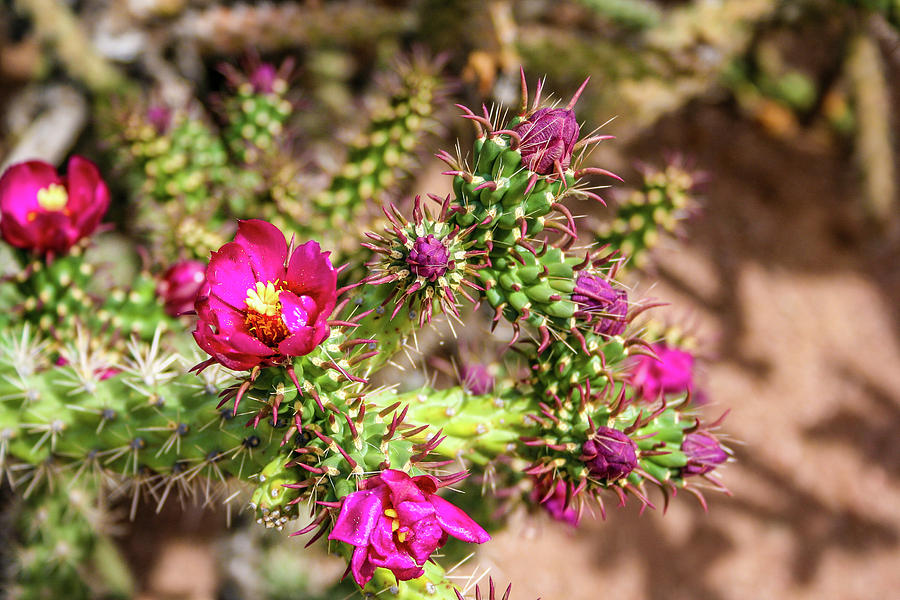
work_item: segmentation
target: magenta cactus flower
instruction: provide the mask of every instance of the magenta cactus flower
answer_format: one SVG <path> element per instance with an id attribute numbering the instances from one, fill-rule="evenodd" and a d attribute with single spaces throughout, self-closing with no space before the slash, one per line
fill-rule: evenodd
<path id="1" fill-rule="evenodd" d="M 611 483 L 628 475 L 637 465 L 637 445 L 629 436 L 621 431 L 608 427 L 602 426 L 597 428 L 596 432 L 583 444 L 581 460 L 585 463 L 592 477 L 607 483 Z"/>
<path id="2" fill-rule="evenodd" d="M 237 370 L 250 369 L 258 365 L 270 365 L 280 362 L 286 357 L 301 356 L 309 353 L 329 336 L 330 329 L 327 320 L 333 311 L 336 300 L 336 273 L 331 264 L 328 252 L 322 252 L 317 242 L 310 241 L 296 247 L 289 255 L 284 236 L 273 224 L 259 220 L 240 221 L 235 239 L 213 253 L 206 271 L 206 285 L 195 303 L 199 319 L 193 335 L 201 348 L 226 367 Z"/>
<path id="3" fill-rule="evenodd" d="M 11 165 L 0 178 L 0 234 L 9 244 L 49 257 L 63 255 L 80 240 L 91 235 L 97 228 L 108 207 L 110 198 L 108 189 L 94 163 L 80 156 L 74 156 L 69 159 L 66 176 L 60 176 L 53 166 L 43 161 L 33 160 Z"/>
<path id="4" fill-rule="evenodd" d="M 474 363 L 472 364 L 463 364 L 459 369 L 459 378 L 464 388 L 469 392 L 475 395 L 484 395 L 492 392 L 495 384 L 495 379 L 486 365 Z"/>
<path id="5" fill-rule="evenodd" d="M 449 251 L 442 241 L 438 239 L 432 233 L 424 237 L 418 237 L 414 242 L 406 261 L 413 273 L 417 276 L 433 282 L 447 273 L 449 263 Z"/>
<path id="6" fill-rule="evenodd" d="M 537 503 L 555 520 L 566 523 L 574 527 L 578 525 L 579 519 L 579 514 L 571 501 L 567 503 L 567 487 L 569 487 L 565 482 L 557 480 L 551 480 L 547 483 L 539 482 L 532 491 L 531 496 L 532 500 Z"/>
<path id="7" fill-rule="evenodd" d="M 580 134 L 580 129 L 574 111 L 569 108 L 541 108 L 515 126 L 513 130 L 521 137 L 520 151 L 523 159 L 531 171 L 544 175 L 552 174 L 556 169 L 557 161 L 563 171 L 570 165 L 574 148 Z"/>
<path id="8" fill-rule="evenodd" d="M 640 397 L 648 401 L 654 401 L 663 396 L 693 391 L 693 368 L 694 358 L 689 352 L 669 347 L 663 343 L 657 343 L 651 347 L 658 358 L 645 355 L 641 355 L 636 358 L 631 375 L 631 382 Z"/>
<path id="9" fill-rule="evenodd" d="M 206 264 L 196 260 L 186 260 L 177 263 L 169 268 L 163 275 L 157 287 L 157 295 L 163 300 L 166 313 L 171 316 L 176 317 L 194 309 L 196 299 L 205 281 Z"/>
<path id="10" fill-rule="evenodd" d="M 463 511 L 437 495 L 439 480 L 427 475 L 412 477 L 402 471 L 388 469 L 359 483 L 359 490 L 344 497 L 338 517 L 329 539 L 345 542 L 355 547 L 351 561 L 350 569 L 356 582 L 363 587 L 372 577 L 376 568 L 387 568 L 400 580 L 411 580 L 425 573 L 422 567 L 435 550 L 443 546 L 450 536 L 472 543 L 484 543 L 491 537 Z"/>
<path id="11" fill-rule="evenodd" d="M 696 431 L 686 435 L 680 449 L 688 456 L 688 464 L 682 468 L 682 475 L 687 476 L 704 475 L 723 463 L 728 459 L 728 455 L 715 436 L 705 431 Z"/>
<path id="12" fill-rule="evenodd" d="M 626 318 L 628 310 L 627 292 L 623 290 L 614 288 L 607 280 L 599 276 L 585 272 L 580 272 L 576 279 L 576 286 L 572 295 L 572 300 L 581 306 L 580 312 L 590 321 L 594 323 L 594 331 L 599 334 L 607 336 L 621 335 L 626 326 Z"/>

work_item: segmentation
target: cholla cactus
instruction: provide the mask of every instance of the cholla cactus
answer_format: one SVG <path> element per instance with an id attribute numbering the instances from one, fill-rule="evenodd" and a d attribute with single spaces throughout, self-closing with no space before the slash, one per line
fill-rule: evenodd
<path id="1" fill-rule="evenodd" d="M 171 163 L 179 128 L 199 125 L 155 114 L 155 142 L 133 141 L 131 165 L 156 182 L 134 193 L 158 206 L 170 204 L 219 235 L 235 226 L 234 240 L 217 247 L 208 260 L 175 262 L 198 251 L 162 250 L 152 255 L 151 274 L 139 276 L 126 298 L 90 294 L 94 274 L 102 270 L 81 252 L 105 207 L 105 195 L 89 206 L 67 204 L 55 178 L 26 185 L 0 185 L 3 222 L 21 206 L 34 207 L 47 226 L 39 238 L 1 231 L 23 254 L 20 274 L 11 279 L 22 319 L 8 323 L 0 357 L 0 469 L 26 503 L 38 501 L 37 491 L 79 485 L 131 494 L 133 512 L 144 495 L 161 505 L 175 497 L 246 503 L 263 526 L 310 534 L 348 562 L 348 572 L 362 592 L 412 599 L 464 597 L 433 558 L 450 536 L 469 543 L 488 543 L 491 524 L 472 518 L 446 490 L 476 479 L 507 490 L 505 510 L 517 504 L 546 509 L 556 518 L 576 525 L 589 501 L 605 513 L 604 498 L 654 505 L 648 486 L 659 487 L 665 499 L 682 489 L 703 498 L 694 482 L 700 477 L 721 487 L 716 472 L 729 454 L 687 399 L 692 386 L 672 386 L 667 354 L 631 322 L 646 306 L 614 280 L 626 245 L 617 237 L 603 250 L 573 249 L 579 234 L 565 201 L 570 195 L 600 200 L 589 178 L 615 174 L 583 164 L 587 148 L 609 136 L 581 135 L 574 109 L 581 89 L 564 108 L 541 105 L 541 82 L 531 105 L 523 72 L 521 110 L 506 124 L 499 112 L 462 110 L 478 132 L 470 162 L 441 151 L 453 181 L 453 195 L 417 197 L 408 216 L 393 204 L 384 208 L 389 226 L 358 241 L 371 257 L 342 273 L 332 259 L 348 242 L 334 243 L 333 225 L 362 213 L 368 176 L 408 162 L 388 158 L 414 142 L 415 120 L 425 119 L 431 91 L 394 106 L 392 127 L 373 134 L 371 154 L 355 153 L 328 195 L 353 183 L 356 190 L 328 211 L 320 196 L 309 206 L 328 218 L 295 224 L 266 190 L 250 193 L 245 206 L 216 202 L 213 188 L 180 185 L 185 177 L 228 184 L 219 174 L 251 169 L 269 145 L 233 121 L 225 136 L 234 161 Z M 491 306 L 494 324 L 509 322 L 518 356 L 489 371 L 464 364 L 457 387 L 374 387 L 372 377 L 437 317 L 463 319 L 465 304 Z M 247 94 L 284 94 L 284 79 L 260 66 L 225 104 L 259 125 L 260 104 Z M 255 217 L 273 212 L 294 231 L 308 232 L 311 239 L 287 238 L 277 226 Z M 78 328 L 44 327 L 46 314 L 64 314 L 79 317 Z M 72 234 L 58 214 L 94 224 Z M 3 181 L 12 181 L 25 167 L 13 166 Z M 80 308 L 65 304 L 82 288 Z M 391 183 L 378 174 L 376 188 Z"/>

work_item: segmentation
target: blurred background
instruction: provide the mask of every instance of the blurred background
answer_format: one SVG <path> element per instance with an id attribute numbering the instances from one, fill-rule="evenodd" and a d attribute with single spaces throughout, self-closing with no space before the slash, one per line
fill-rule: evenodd
<path id="1" fill-rule="evenodd" d="M 428 66 L 442 89 L 417 166 L 393 190 L 397 197 L 450 191 L 435 152 L 461 138 L 464 149 L 472 139 L 471 125 L 457 117 L 453 103 L 516 106 L 520 64 L 532 78 L 547 75 L 547 92 L 566 102 L 587 75 L 592 79 L 577 106 L 579 120 L 617 138 L 600 145 L 588 162 L 621 174 L 628 185 L 640 185 L 642 167 L 675 161 L 696 173 L 695 206 L 673 237 L 661 240 L 642 266 L 640 294 L 669 303 L 658 315 L 690 336 L 703 360 L 698 377 L 710 419 L 729 409 L 724 428 L 736 459 L 723 473 L 732 496 L 710 493 L 708 514 L 691 498 L 678 498 L 668 509 L 638 513 L 638 505 L 609 510 L 606 520 L 587 518 L 578 529 L 521 513 L 464 568 L 514 583 L 513 597 L 581 600 L 605 595 L 654 599 L 835 598 L 897 598 L 900 591 L 900 214 L 898 207 L 900 72 L 900 0 L 450 0 L 223 2 L 208 0 L 6 0 L 0 3 L 0 163 L 39 157 L 57 164 L 73 150 L 95 158 L 112 173 L 122 168 L 116 157 L 129 93 L 173 107 L 198 107 L 215 115 L 217 95 L 230 81 L 222 63 L 245 66 L 263 60 L 288 67 L 295 136 L 291 157 L 304 168 L 297 181 L 316 190 L 317 174 L 340 164 L 335 150 L 354 137 L 397 61 Z M 342 567 L 274 534 L 244 526 L 241 514 L 227 531 L 223 510 L 169 503 L 159 516 L 151 509 L 118 520 L 116 538 L 128 561 L 138 596 L 145 600 L 321 597 Z M 580 203 L 577 216 L 586 224 L 607 208 Z M 461 346 L 479 347 L 479 329 L 459 332 Z M 616 188 L 605 196 L 615 207 Z"/>

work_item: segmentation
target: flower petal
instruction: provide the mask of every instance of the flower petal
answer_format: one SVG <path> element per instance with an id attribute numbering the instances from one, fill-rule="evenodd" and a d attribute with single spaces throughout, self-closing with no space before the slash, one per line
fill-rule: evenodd
<path id="1" fill-rule="evenodd" d="M 213 252 L 206 272 L 206 276 L 209 287 L 209 294 L 213 295 L 233 308 L 242 311 L 246 306 L 247 291 L 254 288 L 257 281 L 250 265 L 250 261 L 243 247 L 233 242 L 229 242 L 222 246 L 219 251 Z"/>
<path id="2" fill-rule="evenodd" d="M 63 180 L 57 173 L 53 166 L 43 161 L 34 160 L 15 164 L 7 168 L 0 179 L 0 206 L 4 219 L 11 217 L 17 220 L 20 224 L 25 225 L 28 221 L 28 214 L 34 211 L 43 212 L 38 203 L 37 198 L 38 191 L 52 184 L 62 184 Z"/>
<path id="3" fill-rule="evenodd" d="M 437 521 L 434 517 L 429 517 L 415 524 L 408 536 L 407 542 L 407 546 L 411 554 L 417 563 L 421 566 L 430 557 L 433 552 L 443 545 L 446 535 Z"/>
<path id="4" fill-rule="evenodd" d="M 382 494 L 375 490 L 364 490 L 352 493 L 346 496 L 343 501 L 338 518 L 332 531 L 328 539 L 343 541 L 355 546 L 366 546 L 383 512 Z"/>
<path id="5" fill-rule="evenodd" d="M 285 266 L 287 255 L 287 244 L 283 235 L 279 229 L 270 223 L 256 219 L 240 221 L 234 243 L 243 248 L 249 259 L 251 267 L 256 276 L 256 280 L 265 283 L 285 280 Z"/>
<path id="6" fill-rule="evenodd" d="M 323 341 L 329 337 L 330 329 L 326 324 L 325 326 L 305 327 L 299 328 L 279 343 L 278 348 L 279 353 L 288 356 L 303 356 L 311 352 Z"/>
<path id="7" fill-rule="evenodd" d="M 400 522 L 407 525 L 414 523 L 434 514 L 435 510 L 432 504 L 426 501 L 422 502 L 414 502 L 406 501 L 395 505 L 395 509 L 398 515 Z"/>
<path id="8" fill-rule="evenodd" d="M 282 290 L 279 295 L 279 300 L 281 303 L 281 311 L 282 319 L 290 332 L 294 332 L 311 324 L 310 322 L 315 320 L 316 307 L 314 301 L 308 296 L 299 296 L 287 290 Z"/>
<path id="9" fill-rule="evenodd" d="M 71 157 L 67 165 L 66 184 L 68 195 L 68 202 L 67 207 L 74 225 L 79 232 L 79 237 L 85 237 L 91 234 L 97 227 L 108 209 L 110 198 L 108 187 L 101 177 L 99 171 L 94 163 L 83 157 L 76 155 Z"/>
<path id="10" fill-rule="evenodd" d="M 296 294 L 311 296 L 315 301 L 320 313 L 324 314 L 326 318 L 330 316 L 336 300 L 336 290 L 337 276 L 330 261 L 328 252 L 322 252 L 318 242 L 310 241 L 295 247 L 288 264 L 287 273 L 288 288 Z"/>
<path id="11" fill-rule="evenodd" d="M 361 587 L 370 581 L 373 576 L 376 567 L 368 560 L 368 546 L 360 546 L 355 548 L 351 560 L 351 571 L 357 584 Z"/>
<path id="12" fill-rule="evenodd" d="M 426 501 L 426 497 L 417 486 L 414 480 L 406 473 L 402 471 L 391 469 L 386 469 L 381 474 L 381 478 L 385 485 L 389 488 L 391 496 L 391 505 L 397 506 L 403 502 L 408 501 L 421 502 Z"/>
<path id="13" fill-rule="evenodd" d="M 439 496 L 433 495 L 429 499 L 436 511 L 437 520 L 444 531 L 461 540 L 473 543 L 483 543 L 490 540 L 490 535 L 463 511 Z"/>

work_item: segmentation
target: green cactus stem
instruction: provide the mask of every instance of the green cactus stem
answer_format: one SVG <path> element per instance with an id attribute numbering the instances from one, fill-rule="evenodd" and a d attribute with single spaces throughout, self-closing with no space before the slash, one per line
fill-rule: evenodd
<path id="1" fill-rule="evenodd" d="M 622 256 L 627 257 L 626 266 L 645 267 L 648 263 L 650 250 L 657 245 L 664 235 L 676 234 L 680 223 L 696 210 L 698 204 L 692 193 L 698 179 L 697 175 L 684 167 L 681 160 L 673 160 L 663 171 L 647 167 L 643 171 L 643 182 L 641 188 L 630 193 L 616 206 L 616 213 L 612 220 L 602 223 L 595 232 L 596 241 L 611 251 L 619 251 Z"/>

